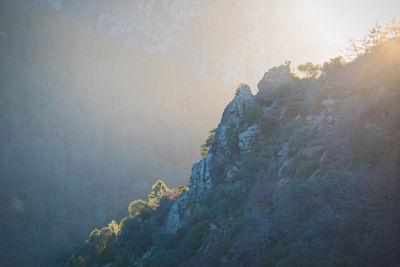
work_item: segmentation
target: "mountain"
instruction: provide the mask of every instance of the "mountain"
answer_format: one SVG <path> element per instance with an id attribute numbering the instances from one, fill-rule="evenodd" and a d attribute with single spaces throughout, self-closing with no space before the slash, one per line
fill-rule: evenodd
<path id="1" fill-rule="evenodd" d="M 318 28 L 312 25 L 308 17 L 301 13 L 300 2 L 292 0 L 279 1 L 275 0 L 253 0 L 244 2 L 239 0 L 222 0 L 218 1 L 204 0 L 136 0 L 132 1 L 122 0 L 87 0 L 83 1 L 75 0 L 20 0 L 26 2 L 34 2 L 41 6 L 51 6 L 75 20 L 102 34 L 116 39 L 125 41 L 130 47 L 140 47 L 148 53 L 159 53 L 165 56 L 173 58 L 194 73 L 220 80 L 232 87 L 244 80 L 252 84 L 258 79 L 264 69 L 280 63 L 289 58 L 296 64 L 307 60 L 322 61 L 328 56 L 336 56 L 338 48 L 325 38 L 326 33 L 319 32 Z M 307 36 L 314 41 L 309 42 L 298 28 L 302 28 L 307 29 Z M 298 29 L 291 26 L 296 24 Z"/>
<path id="2" fill-rule="evenodd" d="M 193 165 L 189 186 L 169 189 L 161 180 L 155 183 L 147 200 L 133 201 L 129 207 L 129 215 L 119 223 L 114 221 L 101 229 L 95 229 L 84 244 L 69 260 L 67 266 L 398 266 L 400 262 L 400 79 L 400 39 L 394 33 L 391 39 L 383 39 L 366 48 L 365 53 L 348 63 L 339 57 L 326 62 L 317 75 L 306 78 L 299 78 L 291 72 L 289 63 L 271 68 L 258 83 L 258 93 L 254 96 L 247 84 L 239 85 L 233 99 L 225 109 L 218 127 L 212 131 L 202 148 L 204 158 Z"/>

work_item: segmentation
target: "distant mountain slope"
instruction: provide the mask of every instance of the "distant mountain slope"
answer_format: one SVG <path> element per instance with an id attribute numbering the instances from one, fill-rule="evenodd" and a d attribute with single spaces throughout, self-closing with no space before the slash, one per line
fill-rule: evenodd
<path id="1" fill-rule="evenodd" d="M 68 262 L 67 266 L 399 266 L 400 260 L 400 40 L 397 36 L 400 30 L 399 24 L 388 41 L 384 38 L 366 48 L 366 53 L 346 64 L 342 58 L 336 58 L 325 63 L 318 78 L 298 78 L 291 73 L 289 64 L 272 68 L 264 75 L 258 86 L 259 92 L 254 96 L 247 85 L 240 84 L 233 99 L 225 109 L 217 129 L 212 131 L 203 148 L 207 151 L 202 159 L 193 165 L 188 191 L 182 187 L 169 189 L 160 181 L 155 184 L 147 200 L 137 200 L 129 205 L 129 215 L 118 224 L 114 221 L 101 229 L 92 231 L 88 239 Z"/>
<path id="2" fill-rule="evenodd" d="M 122 218 L 130 201 L 143 195 L 160 176 L 172 184 L 183 184 L 190 171 L 190 164 L 199 157 L 198 149 L 200 141 L 217 122 L 216 115 L 230 95 L 225 85 L 219 81 L 197 75 L 176 61 L 158 53 L 149 54 L 141 49 L 127 46 L 125 42 L 100 35 L 95 31 L 51 8 L 11 0 L 1 2 L 0 17 L 0 144 L 0 169 L 1 173 L 0 200 L 1 219 L 0 223 L 2 262 L 5 266 L 43 266 L 68 253 L 72 245 L 83 241 L 88 231 L 112 218 Z M 207 100 L 207 109 L 203 105 Z"/>
<path id="3" fill-rule="evenodd" d="M 193 72 L 223 80 L 232 87 L 243 80 L 249 81 L 252 85 L 262 74 L 262 70 L 280 63 L 289 58 L 297 65 L 305 60 L 322 61 L 329 55 L 336 55 L 338 50 L 332 43 L 327 41 L 315 25 L 311 24 L 307 17 L 299 14 L 300 6 L 299 1 L 291 0 L 277 1 L 253 0 L 244 2 L 240 0 L 222 0 L 218 1 L 206 0 L 135 0 L 131 1 L 123 0 L 75 0 L 61 1 L 33 0 L 35 2 L 56 7 L 61 6 L 60 11 L 105 35 L 124 40 L 134 47 L 140 47 L 150 53 L 157 52 L 172 57 L 183 64 Z M 304 33 L 297 29 L 306 29 L 308 38 L 304 38 Z M 296 29 L 291 25 L 297 25 Z M 32 0 L 23 0 L 28 2 Z"/>

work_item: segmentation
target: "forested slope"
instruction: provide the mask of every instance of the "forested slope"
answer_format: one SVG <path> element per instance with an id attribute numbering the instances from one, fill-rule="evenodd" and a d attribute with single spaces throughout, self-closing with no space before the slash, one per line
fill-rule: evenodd
<path id="1" fill-rule="evenodd" d="M 193 165 L 189 188 L 168 189 L 162 181 L 156 183 L 147 200 L 137 200 L 129 205 L 129 215 L 118 224 L 114 221 L 104 228 L 92 232 L 89 238 L 68 262 L 68 266 L 327 266 L 398 266 L 400 262 L 400 53 L 399 25 L 382 35 L 372 32 L 364 52 L 347 64 L 340 56 L 309 72 L 308 78 L 300 78 L 292 73 L 288 63 L 271 69 L 266 73 L 258 85 L 259 92 L 254 96 L 247 85 L 240 84 L 233 99 L 226 108 L 217 130 L 212 130 L 202 149 L 203 159 Z"/>

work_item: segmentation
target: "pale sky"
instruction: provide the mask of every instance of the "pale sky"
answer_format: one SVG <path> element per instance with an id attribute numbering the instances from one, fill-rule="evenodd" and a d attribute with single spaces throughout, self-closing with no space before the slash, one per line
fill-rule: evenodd
<path id="1" fill-rule="evenodd" d="M 261 71 L 254 75 L 250 75 L 248 81 L 253 89 L 253 92 L 259 76 L 269 68 L 275 65 L 280 64 L 286 59 L 292 60 L 292 67 L 296 67 L 300 64 L 310 61 L 314 63 L 323 63 L 331 58 L 342 54 L 339 50 L 346 47 L 350 38 L 360 38 L 368 32 L 375 22 L 382 24 L 389 22 L 392 18 L 396 17 L 400 20 L 400 0 L 382 0 L 380 1 L 362 0 L 282 0 L 275 2 L 275 7 L 272 0 L 262 8 L 274 7 L 275 18 L 271 19 L 271 15 L 264 17 L 265 25 L 260 25 L 260 29 L 266 29 L 263 36 L 257 35 L 260 39 L 264 38 L 261 42 L 261 46 L 268 50 L 273 50 L 273 53 L 264 53 L 264 65 L 254 68 L 254 72 Z M 272 23 L 275 23 L 275 29 L 268 26 Z M 262 52 L 259 57 L 263 57 Z"/>
<path id="2" fill-rule="evenodd" d="M 400 18 L 400 0 L 380 0 L 382 1 L 360 0 L 299 0 L 296 12 L 300 16 L 309 21 L 311 24 L 332 49 L 329 53 L 335 52 L 335 46 L 341 47 L 352 37 L 360 37 L 367 32 L 373 25 L 376 22 L 383 24 L 389 21 L 394 17 Z"/>

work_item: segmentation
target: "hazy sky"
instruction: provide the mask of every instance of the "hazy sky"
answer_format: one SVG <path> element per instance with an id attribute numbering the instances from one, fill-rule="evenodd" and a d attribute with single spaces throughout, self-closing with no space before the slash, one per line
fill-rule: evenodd
<path id="1" fill-rule="evenodd" d="M 340 55 L 339 48 L 344 48 L 349 37 L 359 37 L 366 33 L 376 21 L 384 23 L 395 17 L 400 18 L 400 0 L 246 0 L 136 0 L 132 1 L 120 0 L 109 1 L 105 0 L 88 0 L 84 1 L 72 0 L 33 0 L 55 7 L 92 26 L 104 34 L 119 38 L 123 38 L 132 45 L 144 47 L 151 53 L 156 51 L 178 59 L 189 68 L 204 75 L 211 75 L 221 79 L 231 86 L 243 81 L 248 82 L 254 91 L 258 81 L 266 70 L 275 65 L 281 64 L 288 59 L 293 62 L 293 67 L 308 61 L 322 63 L 332 57 Z"/>
<path id="2" fill-rule="evenodd" d="M 314 24 L 325 38 L 329 41 L 339 43 L 345 41 L 347 37 L 357 35 L 366 32 L 374 22 L 378 22 L 382 23 L 386 22 L 392 18 L 400 15 L 400 1 L 396 0 L 370 1 L 372 0 L 337 0 L 333 1 L 325 0 L 301 0 L 299 6 L 298 13 L 301 14 Z"/>
<path id="3" fill-rule="evenodd" d="M 337 52 L 336 46 L 343 46 L 350 37 L 360 37 L 368 31 L 375 22 L 386 23 L 394 17 L 400 18 L 400 1 L 396 0 L 371 1 L 361 0 L 302 0 L 298 2 L 296 12 L 299 16 L 309 21 L 312 27 L 315 27 L 316 32 L 325 40 L 330 48 L 328 53 L 333 53 Z"/>
<path id="4" fill-rule="evenodd" d="M 360 38 L 368 32 L 375 22 L 383 24 L 395 17 L 400 18 L 400 0 L 385 0 L 381 1 L 371 0 L 284 0 L 280 1 L 262 1 L 260 5 L 255 4 L 252 9 L 256 28 L 252 30 L 258 32 L 250 37 L 252 44 L 255 39 L 259 46 L 241 50 L 237 55 L 245 57 L 256 53 L 252 62 L 256 66 L 249 73 L 243 72 L 239 75 L 244 75 L 244 79 L 254 87 L 263 72 L 272 66 L 280 64 L 286 59 L 292 60 L 292 68 L 309 60 L 315 63 L 322 63 L 332 57 L 343 55 L 339 50 L 346 47 L 350 38 Z M 255 0 L 246 3 L 256 2 Z"/>

